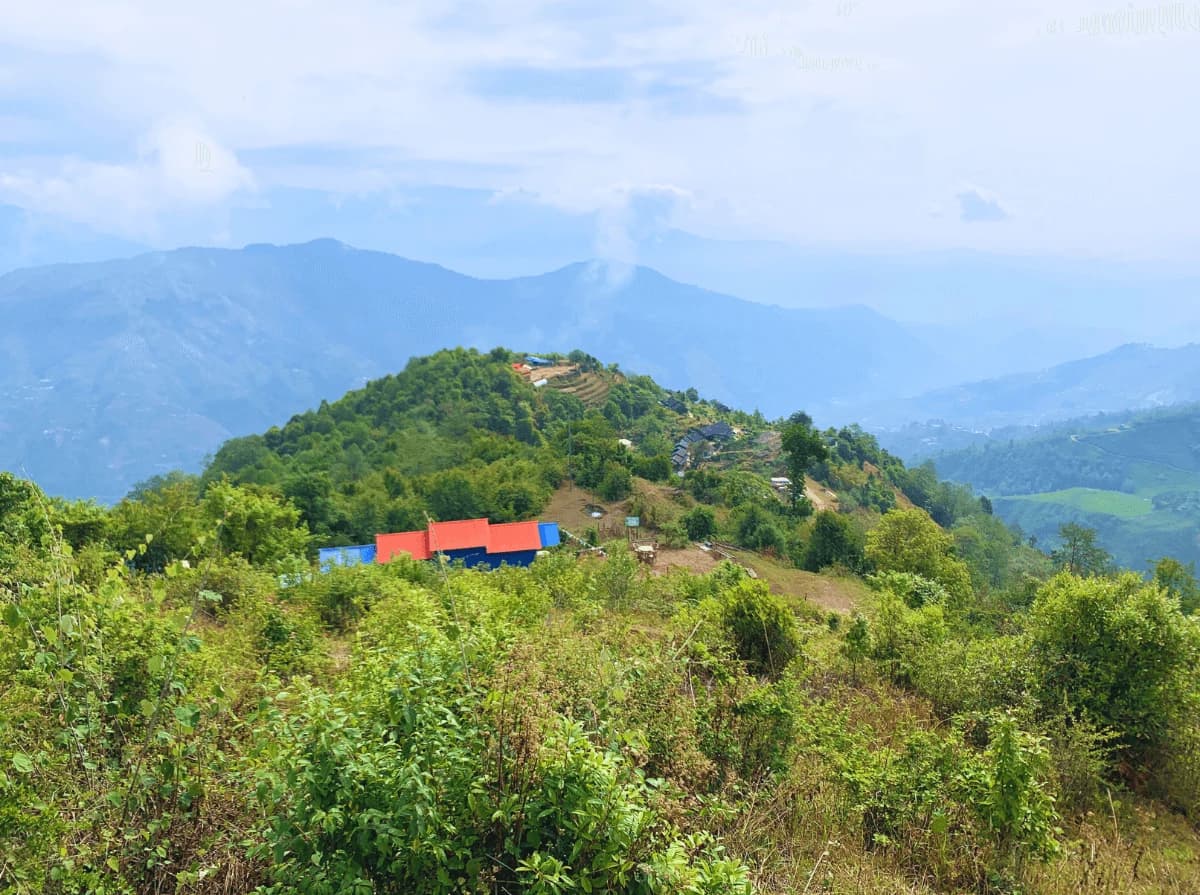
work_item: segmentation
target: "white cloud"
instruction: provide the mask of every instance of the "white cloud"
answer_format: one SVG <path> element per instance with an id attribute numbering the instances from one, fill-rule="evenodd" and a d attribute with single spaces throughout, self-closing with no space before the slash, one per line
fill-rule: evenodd
<path id="1" fill-rule="evenodd" d="M 126 164 L 103 163 L 72 157 L 64 158 L 50 170 L 7 170 L 7 165 L 0 167 L 0 199 L 40 212 L 55 215 L 129 237 L 154 239 L 163 216 L 185 214 L 200 209 L 219 208 L 235 194 L 255 187 L 251 173 L 239 164 L 234 154 L 201 130 L 175 121 L 157 126 L 140 141 L 136 160 Z"/>
<path id="2" fill-rule="evenodd" d="M 1200 77 L 1200 33 L 1096 36 L 1074 32 L 1091 1 L 980 3 L 963 0 L 847 0 L 730 4 L 710 0 L 571 5 L 573 19 L 554 4 L 527 1 L 451 8 L 440 2 L 244 3 L 216 0 L 181 7 L 136 0 L 93 6 L 51 1 L 0 8 L 0 28 L 11 45 L 79 67 L 78 98 L 117 132 L 152 133 L 144 158 L 97 160 L 84 142 L 74 156 L 21 174 L 0 158 L 7 195 L 27 194 L 122 229 L 165 220 L 174 208 L 216 207 L 252 187 L 236 156 L 275 147 L 333 146 L 351 152 L 389 150 L 391 163 L 305 162 L 255 167 L 259 184 L 383 190 L 434 178 L 451 185 L 527 194 L 572 211 L 606 209 L 610 193 L 628 184 L 671 184 L 697 198 L 677 213 L 699 232 L 861 246 L 970 246 L 993 250 L 1188 256 L 1195 250 L 1192 210 L 1200 199 L 1200 160 L 1192 150 L 1200 135 L 1181 98 Z M 574 103 L 472 93 L 472 72 L 503 67 L 628 70 L 638 91 L 619 102 Z M 969 226 L 955 211 L 930 216 L 929 207 L 952 208 L 962 183 L 985 183 L 1020 213 L 1000 227 Z M 191 177 L 196 135 L 161 121 L 201 121 L 222 140 L 210 144 L 219 175 L 206 181 Z M 1 65 L 0 89 L 20 90 L 20 70 Z M 617 220 L 607 252 L 624 254 Z M 654 70 L 675 71 L 655 94 Z M 853 60 L 849 63 L 796 65 L 805 60 Z"/>

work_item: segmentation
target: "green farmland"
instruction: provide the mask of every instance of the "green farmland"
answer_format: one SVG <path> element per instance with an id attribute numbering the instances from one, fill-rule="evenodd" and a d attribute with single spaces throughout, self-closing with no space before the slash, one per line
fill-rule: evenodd
<path id="1" fill-rule="evenodd" d="M 1097 529 L 1102 546 L 1122 565 L 1146 569 L 1155 558 L 1171 554 L 1187 561 L 1200 561 L 1200 409 L 1194 406 L 1152 412 L 1134 418 L 1123 426 L 1089 431 L 1083 422 L 1078 431 L 1030 439 L 994 443 L 944 455 L 935 460 L 938 472 L 950 479 L 969 483 L 992 499 L 998 514 L 1046 547 L 1057 543 L 1058 526 L 1073 521 Z"/>
<path id="2" fill-rule="evenodd" d="M 1031 495 L 1019 496 L 1012 499 L 1070 507 L 1086 513 L 1098 513 L 1125 519 L 1131 519 L 1146 516 L 1155 511 L 1152 498 L 1122 492 L 1089 488 L 1076 487 L 1062 490 Z"/>

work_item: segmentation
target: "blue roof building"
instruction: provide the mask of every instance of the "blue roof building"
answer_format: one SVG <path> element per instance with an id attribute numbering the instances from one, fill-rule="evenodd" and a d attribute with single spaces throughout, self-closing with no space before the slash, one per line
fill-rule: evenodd
<path id="1" fill-rule="evenodd" d="M 318 553 L 319 567 L 323 572 L 328 571 L 335 566 L 343 567 L 371 563 L 375 562 L 376 552 L 376 544 L 345 546 L 320 548 Z"/>

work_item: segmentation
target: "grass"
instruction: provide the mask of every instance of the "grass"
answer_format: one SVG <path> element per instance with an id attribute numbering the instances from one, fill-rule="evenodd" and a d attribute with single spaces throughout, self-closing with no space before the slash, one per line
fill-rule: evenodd
<path id="1" fill-rule="evenodd" d="M 1125 519 L 1135 518 L 1147 515 L 1153 512 L 1153 504 L 1149 498 L 1117 491 L 1077 487 L 1058 491 L 1019 496 L 1012 499 L 1033 501 L 1070 507 L 1089 513 L 1098 513 Z"/>
<path id="2" fill-rule="evenodd" d="M 837 576 L 831 573 L 814 573 L 795 568 L 788 561 L 775 559 L 743 550 L 733 550 L 733 554 L 745 565 L 753 569 L 760 578 L 767 582 L 773 592 L 790 599 L 794 609 L 800 600 L 824 610 L 849 614 L 865 603 L 870 593 L 866 584 L 857 578 Z"/>

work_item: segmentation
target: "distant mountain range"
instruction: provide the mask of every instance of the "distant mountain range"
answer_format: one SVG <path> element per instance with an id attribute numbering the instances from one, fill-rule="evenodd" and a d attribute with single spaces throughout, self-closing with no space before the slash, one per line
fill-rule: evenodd
<path id="1" fill-rule="evenodd" d="M 1097 414 L 1136 410 L 1200 401 L 1200 344 L 1171 349 L 1139 345 L 1126 345 L 1095 357 L 1059 365 L 1040 372 L 1014 375 L 935 390 L 913 398 L 860 406 L 860 423 L 876 432 L 885 446 L 910 462 L 943 451 L 1031 435 L 1051 424 Z"/>
<path id="2" fill-rule="evenodd" d="M 805 407 L 821 419 L 838 406 L 929 384 L 911 360 L 927 348 L 903 327 L 866 308 L 786 309 L 748 302 L 670 280 L 649 269 L 575 264 L 542 276 L 486 281 L 388 254 L 357 250 L 330 239 L 286 247 L 259 245 L 240 250 L 184 249 L 117 261 L 23 269 L 1 277 L 0 466 L 30 476 L 52 493 L 114 501 L 144 477 L 175 468 L 192 468 L 230 436 L 259 431 L 373 378 L 400 369 L 409 358 L 449 346 L 488 348 L 501 344 L 533 351 L 582 349 L 680 389 L 694 386 L 706 395 L 777 416 Z"/>
<path id="3" fill-rule="evenodd" d="M 155 233 L 162 245 L 203 245 L 219 237 L 225 245 L 300 243 L 330 235 L 360 247 L 430 261 L 475 277 L 505 279 L 561 268 L 582 258 L 599 257 L 647 266 L 677 281 L 762 303 L 808 308 L 864 305 L 902 324 L 929 347 L 909 361 L 918 368 L 936 364 L 936 381 L 949 384 L 1044 368 L 1134 342 L 1176 346 L 1200 339 L 1200 320 L 1193 311 L 1200 299 L 1200 275 L 1194 263 L 1006 255 L 979 251 L 793 244 L 760 239 L 729 238 L 738 229 L 702 235 L 677 226 L 688 217 L 669 191 L 632 192 L 623 207 L 588 211 L 562 209 L 523 192 L 413 185 L 359 196 L 283 187 L 266 188 L 250 202 L 232 204 L 218 226 L 206 218 L 172 217 Z M 90 261 L 136 254 L 145 249 L 46 213 L 0 205 L 0 272 L 43 263 Z"/>

